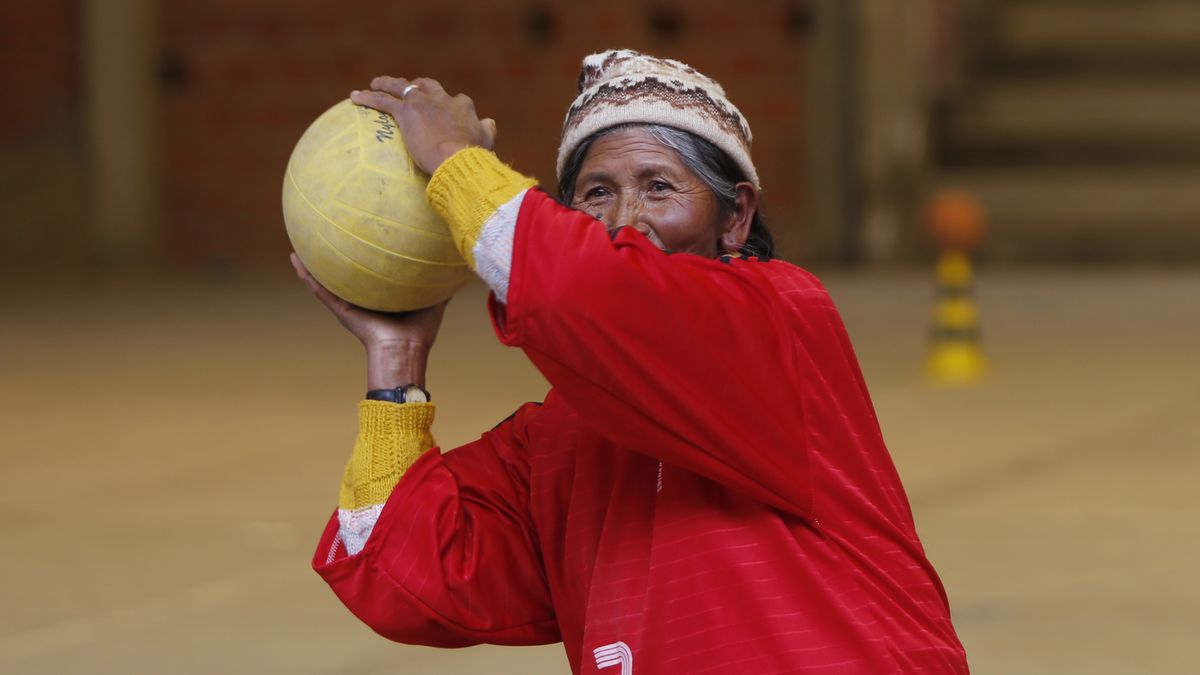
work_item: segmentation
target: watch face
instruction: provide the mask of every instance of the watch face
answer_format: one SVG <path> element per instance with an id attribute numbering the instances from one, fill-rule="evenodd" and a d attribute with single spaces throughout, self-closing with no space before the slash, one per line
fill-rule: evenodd
<path id="1" fill-rule="evenodd" d="M 415 385 L 411 385 L 404 390 L 404 402 L 428 402 L 429 398 L 425 391 L 420 387 Z"/>

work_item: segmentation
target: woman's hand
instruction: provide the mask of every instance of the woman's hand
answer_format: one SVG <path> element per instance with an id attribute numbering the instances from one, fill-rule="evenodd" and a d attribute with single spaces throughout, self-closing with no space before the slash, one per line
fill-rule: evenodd
<path id="1" fill-rule="evenodd" d="M 425 385 L 425 372 L 429 353 L 436 338 L 448 301 L 427 308 L 401 313 L 388 313 L 369 310 L 354 305 L 335 295 L 319 283 L 306 268 L 296 254 L 291 253 L 291 262 L 297 274 L 315 296 L 337 319 L 350 332 L 365 346 L 368 359 L 368 390 L 390 388 L 410 384 Z"/>
<path id="2" fill-rule="evenodd" d="M 370 107 L 390 114 L 396 119 L 406 146 L 415 164 L 431 175 L 444 160 L 463 148 L 474 146 L 490 149 L 494 147 L 497 131 L 495 121 L 489 118 L 481 120 L 477 117 L 473 101 L 463 94 L 451 97 L 436 80 L 425 78 L 411 80 L 383 76 L 372 79 L 370 91 L 353 91 L 350 98 L 354 103 Z"/>

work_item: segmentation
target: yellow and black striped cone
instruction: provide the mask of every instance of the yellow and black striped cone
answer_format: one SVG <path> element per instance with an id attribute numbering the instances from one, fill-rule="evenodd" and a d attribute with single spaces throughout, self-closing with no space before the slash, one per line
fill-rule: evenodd
<path id="1" fill-rule="evenodd" d="M 938 299 L 932 314 L 932 344 L 926 365 L 927 373 L 934 382 L 949 384 L 965 384 L 980 381 L 987 373 L 987 362 L 979 343 L 979 311 L 973 296 L 973 274 L 970 260 L 964 252 L 951 250 L 941 254 L 937 264 Z"/>

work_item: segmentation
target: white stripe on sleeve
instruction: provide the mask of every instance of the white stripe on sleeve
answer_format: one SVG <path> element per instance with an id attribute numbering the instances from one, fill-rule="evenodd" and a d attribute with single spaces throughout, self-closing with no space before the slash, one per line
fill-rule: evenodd
<path id="1" fill-rule="evenodd" d="M 357 509 L 338 509 L 339 537 L 346 547 L 347 555 L 355 555 L 363 549 L 383 509 L 383 505 L 379 504 Z"/>
<path id="2" fill-rule="evenodd" d="M 473 250 L 476 263 L 476 271 L 501 303 L 507 303 L 507 294 L 511 271 L 514 239 L 517 220 L 522 202 L 528 190 L 524 190 L 496 210 L 485 222 Z"/>

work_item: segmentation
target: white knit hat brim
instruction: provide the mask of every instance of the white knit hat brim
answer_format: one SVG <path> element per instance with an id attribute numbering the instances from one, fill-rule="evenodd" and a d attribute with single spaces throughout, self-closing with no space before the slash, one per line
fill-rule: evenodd
<path id="1" fill-rule="evenodd" d="M 761 187 L 758 175 L 750 155 L 751 132 L 743 116 L 726 98 L 720 85 L 686 65 L 675 61 L 651 57 L 626 50 L 618 50 L 591 55 L 584 59 L 584 70 L 580 83 L 586 85 L 571 107 L 564 122 L 563 135 L 557 158 L 557 172 L 560 179 L 567 162 L 580 144 L 596 133 L 613 127 L 642 124 L 667 126 L 691 133 L 712 143 L 729 156 L 756 187 Z"/>

